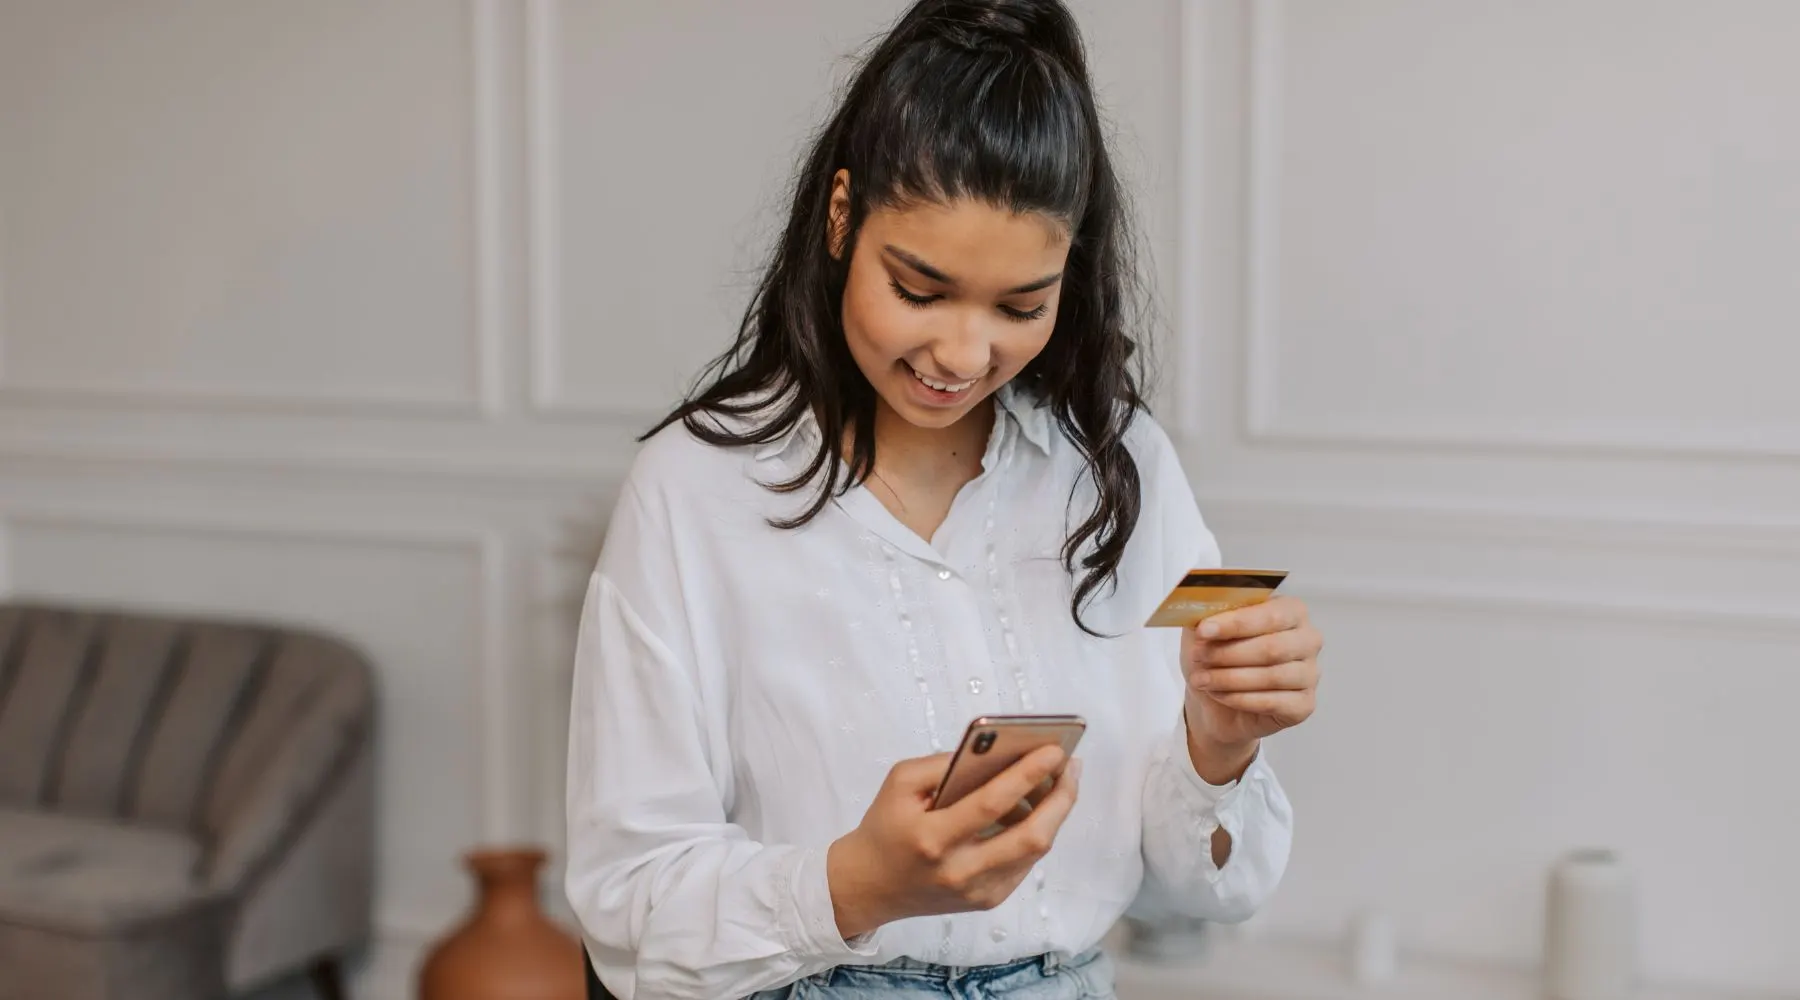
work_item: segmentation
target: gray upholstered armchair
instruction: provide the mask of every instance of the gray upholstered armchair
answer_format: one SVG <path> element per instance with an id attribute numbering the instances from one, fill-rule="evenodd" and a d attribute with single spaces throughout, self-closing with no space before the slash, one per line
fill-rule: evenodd
<path id="1" fill-rule="evenodd" d="M 310 972 L 325 995 L 340 993 L 338 958 L 368 938 L 371 918 L 375 710 L 370 666 L 356 651 L 325 635 L 253 622 L 201 621 L 80 609 L 0 604 L 0 1000 L 210 1000 L 295 973 Z"/>

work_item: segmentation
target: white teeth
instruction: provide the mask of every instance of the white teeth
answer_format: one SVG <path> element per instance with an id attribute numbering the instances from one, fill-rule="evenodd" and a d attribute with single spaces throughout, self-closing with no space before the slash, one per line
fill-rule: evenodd
<path id="1" fill-rule="evenodd" d="M 931 388 L 940 391 L 955 393 L 967 390 L 979 381 L 979 377 L 960 384 L 952 384 L 940 382 L 926 377 L 915 369 L 911 369 L 915 377 L 924 384 Z"/>

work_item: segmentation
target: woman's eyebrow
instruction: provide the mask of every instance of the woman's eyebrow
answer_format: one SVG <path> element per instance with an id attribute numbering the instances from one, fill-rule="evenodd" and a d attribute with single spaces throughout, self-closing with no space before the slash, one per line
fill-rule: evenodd
<path id="1" fill-rule="evenodd" d="M 1063 272 L 1057 272 L 1023 285 L 1007 290 L 1006 295 L 1020 295 L 1038 291 L 1049 287 L 1060 281 L 1063 276 Z"/>
<path id="2" fill-rule="evenodd" d="M 955 287 L 957 281 L 917 256 L 892 245 L 884 245 L 884 251 L 928 279 Z"/>
<path id="3" fill-rule="evenodd" d="M 956 280 L 917 256 L 892 245 L 884 245 L 883 251 L 928 279 L 953 287 L 958 286 Z M 1062 272 L 1058 272 L 1008 290 L 1003 294 L 1008 295 L 1026 294 L 1048 288 L 1062 279 Z"/>

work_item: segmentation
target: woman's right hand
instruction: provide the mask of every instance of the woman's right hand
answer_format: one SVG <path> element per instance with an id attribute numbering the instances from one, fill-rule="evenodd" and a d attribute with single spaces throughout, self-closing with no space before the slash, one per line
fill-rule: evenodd
<path id="1" fill-rule="evenodd" d="M 1065 769 L 1063 750 L 1049 745 L 1022 758 L 980 788 L 944 809 L 931 810 L 931 799 L 948 766 L 948 753 L 896 763 L 858 827 L 833 843 L 827 855 L 828 880 L 840 933 L 848 940 L 895 920 L 916 916 L 990 909 L 1005 901 L 1048 850 L 1076 800 L 1080 761 L 1074 759 Z M 1027 815 L 1013 823 L 1022 799 L 1038 802 Z M 1038 798 L 1041 784 L 1056 775 L 1051 792 Z M 1002 823 L 1011 823 L 1000 832 L 984 838 L 983 831 Z"/>

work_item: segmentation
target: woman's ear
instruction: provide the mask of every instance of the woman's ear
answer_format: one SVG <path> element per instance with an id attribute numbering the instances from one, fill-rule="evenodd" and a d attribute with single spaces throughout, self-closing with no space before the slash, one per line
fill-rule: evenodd
<path id="1" fill-rule="evenodd" d="M 834 176 L 828 210 L 828 230 L 826 234 L 829 252 L 833 258 L 841 261 L 845 253 L 850 214 L 849 171 L 840 168 Z"/>

